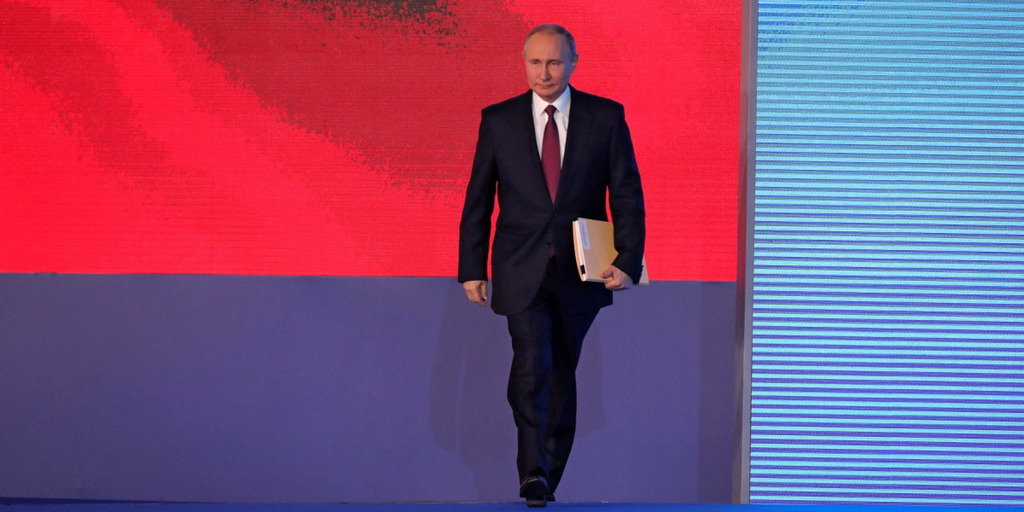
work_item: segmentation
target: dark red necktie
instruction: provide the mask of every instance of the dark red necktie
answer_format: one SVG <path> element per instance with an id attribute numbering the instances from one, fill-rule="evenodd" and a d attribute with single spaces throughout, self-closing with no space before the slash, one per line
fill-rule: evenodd
<path id="1" fill-rule="evenodd" d="M 542 165 L 548 188 L 551 199 L 554 202 L 556 196 L 560 170 L 560 146 L 557 126 L 554 120 L 554 114 L 557 110 L 553 105 L 549 105 L 545 111 L 549 117 L 544 131 L 541 155 Z"/>

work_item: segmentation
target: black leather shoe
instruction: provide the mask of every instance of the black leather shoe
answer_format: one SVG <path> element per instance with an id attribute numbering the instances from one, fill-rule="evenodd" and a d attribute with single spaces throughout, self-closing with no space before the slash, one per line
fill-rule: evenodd
<path id="1" fill-rule="evenodd" d="M 526 499 L 526 503 L 528 507 L 545 507 L 547 503 L 549 494 L 546 479 L 541 476 L 529 476 L 521 482 L 520 491 L 520 496 Z"/>

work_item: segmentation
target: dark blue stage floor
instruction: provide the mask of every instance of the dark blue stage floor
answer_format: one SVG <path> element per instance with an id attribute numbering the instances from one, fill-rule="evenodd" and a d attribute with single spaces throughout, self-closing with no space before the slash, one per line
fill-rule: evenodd
<path id="1" fill-rule="evenodd" d="M 5 502 L 0 499 L 0 512 L 242 512 L 496 512 L 538 510 L 548 510 L 562 512 L 813 512 L 1024 512 L 1024 507 L 974 506 L 898 506 L 876 505 L 741 505 L 608 503 L 552 503 L 545 509 L 528 509 L 523 502 L 495 503 L 394 503 L 372 504 L 347 503 L 331 504 L 204 504 L 182 503 L 91 503 Z"/>

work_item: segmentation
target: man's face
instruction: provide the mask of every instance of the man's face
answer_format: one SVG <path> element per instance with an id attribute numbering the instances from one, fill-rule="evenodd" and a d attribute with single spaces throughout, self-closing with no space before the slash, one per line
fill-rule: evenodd
<path id="1" fill-rule="evenodd" d="M 528 81 L 531 89 L 547 102 L 553 102 L 561 95 L 568 85 L 571 73 L 575 70 L 576 58 L 572 55 L 568 44 L 561 35 L 540 32 L 533 35 L 527 40 L 524 50 L 525 63 Z"/>

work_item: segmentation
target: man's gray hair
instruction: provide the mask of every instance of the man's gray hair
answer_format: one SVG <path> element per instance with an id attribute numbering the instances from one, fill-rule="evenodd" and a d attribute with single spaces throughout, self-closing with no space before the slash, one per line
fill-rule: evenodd
<path id="1" fill-rule="evenodd" d="M 570 32 L 565 28 L 559 25 L 550 23 L 540 25 L 532 29 L 527 35 L 525 40 L 528 42 L 531 36 L 538 33 L 553 34 L 562 36 L 568 44 L 569 46 L 571 58 L 575 59 L 578 55 L 576 50 L 576 46 L 574 38 Z M 525 42 L 524 44 L 524 55 L 525 53 Z"/>

